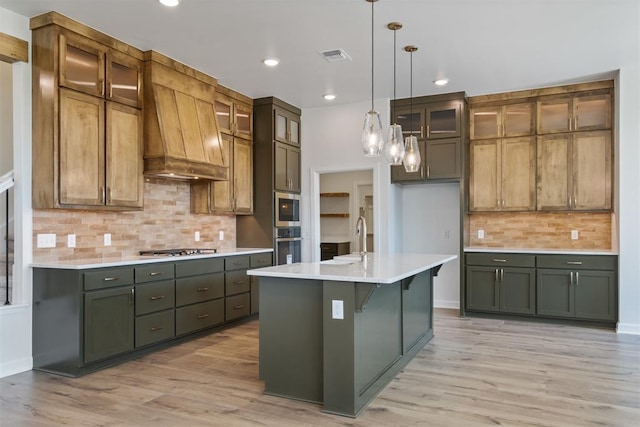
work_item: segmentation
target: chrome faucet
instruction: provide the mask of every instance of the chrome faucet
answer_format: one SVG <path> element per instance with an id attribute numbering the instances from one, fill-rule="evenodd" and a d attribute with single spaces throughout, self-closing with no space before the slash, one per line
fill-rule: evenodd
<path id="1" fill-rule="evenodd" d="M 366 225 L 366 221 L 363 216 L 359 216 L 356 223 L 356 235 L 359 236 L 359 245 L 361 261 L 366 261 L 367 250 L 366 245 L 367 230 Z"/>

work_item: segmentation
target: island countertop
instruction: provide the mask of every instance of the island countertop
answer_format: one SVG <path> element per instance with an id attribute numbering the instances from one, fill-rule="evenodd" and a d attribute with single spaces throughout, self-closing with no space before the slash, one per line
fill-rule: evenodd
<path id="1" fill-rule="evenodd" d="M 339 260 L 332 260 L 321 262 L 287 264 L 250 270 L 246 273 L 251 276 L 322 280 L 390 284 L 456 259 L 458 255 L 444 254 L 424 254 L 408 253 L 386 254 L 373 253 L 367 255 L 367 262 Z"/>

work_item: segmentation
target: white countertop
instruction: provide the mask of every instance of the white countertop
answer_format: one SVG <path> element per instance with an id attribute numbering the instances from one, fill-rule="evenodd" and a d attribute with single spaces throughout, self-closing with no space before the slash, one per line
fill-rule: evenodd
<path id="1" fill-rule="evenodd" d="M 618 255 L 618 251 L 612 250 L 577 249 L 554 249 L 520 248 L 498 248 L 476 247 L 465 247 L 463 252 L 493 253 L 512 253 L 535 254 L 555 254 L 578 255 Z"/>
<path id="2" fill-rule="evenodd" d="M 134 256 L 102 259 L 80 259 L 57 261 L 52 261 L 34 262 L 30 266 L 34 268 L 76 269 L 86 269 L 95 268 L 112 267 L 163 262 L 172 262 L 188 260 L 221 257 L 225 256 L 253 254 L 258 253 L 273 252 L 273 248 L 236 248 L 234 249 L 222 249 L 214 253 L 174 256 L 158 255 L 160 256 Z"/>
<path id="3" fill-rule="evenodd" d="M 373 253 L 367 255 L 366 265 L 359 261 L 342 264 L 336 264 L 334 260 L 322 262 L 289 264 L 249 270 L 247 274 L 262 277 L 274 277 L 319 280 L 327 280 L 389 284 L 456 259 L 458 255 L 440 254 L 416 254 L 412 253 L 390 254 L 383 254 Z"/>

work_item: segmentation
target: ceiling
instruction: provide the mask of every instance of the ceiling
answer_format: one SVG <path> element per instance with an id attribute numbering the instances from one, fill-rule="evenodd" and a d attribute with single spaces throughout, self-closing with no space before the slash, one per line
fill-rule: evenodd
<path id="1" fill-rule="evenodd" d="M 168 8 L 153 0 L 0 0 L 1 7 L 29 17 L 54 10 L 143 50 L 153 49 L 217 78 L 219 83 L 253 98 L 273 95 L 302 108 L 328 105 L 322 96 L 326 93 L 336 93 L 335 103 L 351 103 L 371 100 L 371 3 L 364 0 L 183 0 L 177 8 Z M 387 22 L 398 21 L 404 25 L 397 33 L 397 98 L 410 97 L 410 57 L 402 48 L 408 44 L 418 45 L 419 50 L 413 54 L 413 96 L 464 91 L 470 96 L 584 81 L 610 76 L 619 68 L 638 66 L 640 46 L 640 0 L 381 0 L 374 3 L 375 77 L 375 98 L 393 98 L 393 32 L 386 28 Z M 352 60 L 328 63 L 318 52 L 343 48 Z M 280 65 L 269 69 L 260 62 L 267 57 L 278 57 Z M 436 87 L 432 82 L 442 76 L 450 79 L 448 86 Z"/>

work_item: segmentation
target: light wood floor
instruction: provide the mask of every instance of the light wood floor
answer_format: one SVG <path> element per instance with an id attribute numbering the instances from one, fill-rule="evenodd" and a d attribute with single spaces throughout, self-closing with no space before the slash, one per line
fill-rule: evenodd
<path id="1" fill-rule="evenodd" d="M 324 414 L 318 405 L 262 395 L 263 385 L 258 379 L 258 320 L 77 379 L 73 379 L 32 371 L 0 379 L 0 426 L 47 426 L 58 425 L 105 426 L 243 426 L 264 425 L 277 426 L 338 425 L 361 426 L 471 426 L 475 425 L 574 426 L 593 425 L 640 426 L 640 337 L 617 335 L 610 330 L 475 318 L 461 320 L 453 310 L 436 310 L 435 337 L 368 407 L 360 417 L 353 419 Z"/>

